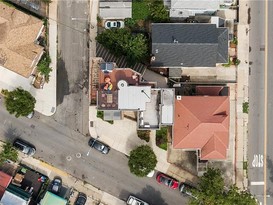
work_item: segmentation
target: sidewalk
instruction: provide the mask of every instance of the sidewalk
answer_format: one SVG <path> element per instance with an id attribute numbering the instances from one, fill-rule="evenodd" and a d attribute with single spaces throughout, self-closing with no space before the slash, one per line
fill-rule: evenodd
<path id="1" fill-rule="evenodd" d="M 236 163 L 235 168 L 235 176 L 236 184 L 239 188 L 243 189 L 247 189 L 248 185 L 247 174 L 247 170 L 244 170 L 244 162 L 247 162 L 247 135 L 248 115 L 243 112 L 243 103 L 248 101 L 248 90 L 249 58 L 249 39 L 248 32 L 249 26 L 247 22 L 248 14 L 248 4 L 247 6 L 248 1 L 240 1 L 239 11 L 240 21 L 238 25 L 238 43 L 237 47 L 238 51 L 238 58 L 241 62 L 237 68 L 237 76 L 236 99 L 237 104 L 236 109 L 236 124 L 237 122 L 236 131 L 236 139 L 235 137 L 236 145 L 236 154 L 235 159 Z"/>
<path id="2" fill-rule="evenodd" d="M 32 86 L 31 83 L 33 79 L 33 76 L 26 78 L 11 71 L 5 68 L 0 66 L 0 74 L 1 78 L 0 85 L 0 90 L 3 89 L 13 90 L 18 87 L 22 87 L 23 89 L 28 91 L 35 97 L 36 101 L 35 110 L 46 116 L 50 116 L 54 114 L 56 110 L 56 68 L 57 64 L 56 60 L 57 56 L 57 25 L 56 21 L 57 17 L 57 0 L 53 0 L 49 5 L 49 37 L 50 35 L 49 42 L 49 53 L 52 61 L 50 67 L 52 68 L 52 72 L 50 74 L 50 79 L 48 83 L 45 83 L 43 89 L 37 89 Z"/>

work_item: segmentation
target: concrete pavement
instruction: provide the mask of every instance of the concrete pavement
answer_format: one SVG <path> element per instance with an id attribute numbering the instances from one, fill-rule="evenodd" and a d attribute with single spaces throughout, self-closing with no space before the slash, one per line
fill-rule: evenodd
<path id="1" fill-rule="evenodd" d="M 248 89 L 249 67 L 249 37 L 247 32 L 249 28 L 248 21 L 248 1 L 240 1 L 239 12 L 240 20 L 238 26 L 238 31 L 237 37 L 238 35 L 237 55 L 238 59 L 242 62 L 237 66 L 237 71 L 236 98 L 236 107 L 235 111 L 236 115 L 236 133 L 235 138 L 236 146 L 235 148 L 236 152 L 235 159 L 236 163 L 235 168 L 235 181 L 237 186 L 242 189 L 247 189 L 248 185 L 247 176 L 247 169 L 244 169 L 244 163 L 249 163 L 247 157 L 247 134 L 248 118 L 248 114 L 243 113 L 243 103 L 248 101 Z"/>

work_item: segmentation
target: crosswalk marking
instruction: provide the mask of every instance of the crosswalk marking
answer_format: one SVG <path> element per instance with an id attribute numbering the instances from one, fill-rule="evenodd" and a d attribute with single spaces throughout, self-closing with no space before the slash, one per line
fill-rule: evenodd
<path id="1" fill-rule="evenodd" d="M 251 185 L 264 185 L 264 181 L 258 181 L 256 182 L 251 182 Z"/>

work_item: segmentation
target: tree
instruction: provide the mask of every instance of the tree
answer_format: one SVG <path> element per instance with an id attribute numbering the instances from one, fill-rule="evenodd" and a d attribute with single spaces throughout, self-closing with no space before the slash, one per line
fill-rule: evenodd
<path id="1" fill-rule="evenodd" d="M 148 53 L 148 42 L 145 36 L 142 34 L 131 35 L 131 34 L 130 30 L 126 29 L 107 29 L 96 37 L 96 40 L 106 48 L 110 50 L 111 53 L 118 57 L 124 55 L 129 65 L 132 65 L 145 59 Z"/>
<path id="2" fill-rule="evenodd" d="M 161 23 L 165 23 L 170 21 L 169 14 L 169 13 L 164 4 L 162 0 L 154 0 L 156 1 L 152 1 L 149 8 L 150 12 L 149 18 L 154 22 Z"/>
<path id="3" fill-rule="evenodd" d="M 0 154 L 0 166 L 4 162 L 9 159 L 10 160 L 14 161 L 15 163 L 18 159 L 18 151 L 13 147 L 11 143 L 7 142 L 9 143 L 7 143 L 3 145 L 3 149 L 1 153 Z"/>
<path id="4" fill-rule="evenodd" d="M 156 156 L 151 148 L 147 145 L 142 145 L 131 151 L 128 163 L 131 173 L 135 174 L 137 176 L 142 177 L 147 176 L 147 174 L 151 172 L 155 167 L 157 163 L 157 161 Z"/>
<path id="5" fill-rule="evenodd" d="M 249 192 L 245 191 L 241 191 L 234 185 L 227 187 L 225 186 L 221 171 L 218 169 L 212 168 L 208 168 L 207 172 L 200 178 L 197 189 L 192 191 L 194 196 L 197 198 L 190 198 L 189 205 L 231 205 L 255 205 L 257 204 L 253 196 Z"/>
<path id="6" fill-rule="evenodd" d="M 34 109 L 36 101 L 34 97 L 27 91 L 24 90 L 20 88 L 16 88 L 15 90 L 11 91 L 6 90 L 2 90 L 2 92 L 4 95 L 6 108 L 9 113 L 11 114 L 15 114 L 15 117 L 26 116 L 31 113 Z"/>

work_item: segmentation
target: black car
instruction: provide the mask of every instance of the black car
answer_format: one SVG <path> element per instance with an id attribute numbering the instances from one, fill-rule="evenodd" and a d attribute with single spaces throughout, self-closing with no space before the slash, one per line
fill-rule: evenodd
<path id="1" fill-rule="evenodd" d="M 29 156 L 31 156 L 35 154 L 36 150 L 34 146 L 29 143 L 25 141 L 20 139 L 16 139 L 13 143 L 13 146 L 20 151 L 25 154 Z"/>
<path id="2" fill-rule="evenodd" d="M 74 204 L 75 205 L 85 205 L 86 201 L 87 201 L 87 197 L 86 194 L 85 194 L 81 192 L 79 192 L 79 193 Z"/>
<path id="3" fill-rule="evenodd" d="M 52 182 L 50 188 L 50 192 L 51 192 L 55 194 L 59 194 L 61 190 L 62 186 L 62 179 L 59 177 L 55 177 Z"/>
<path id="4" fill-rule="evenodd" d="M 88 143 L 90 147 L 91 147 L 104 154 L 108 154 L 110 150 L 110 147 L 102 142 L 101 142 L 96 139 L 91 137 Z"/>
<path id="5" fill-rule="evenodd" d="M 190 197 L 197 198 L 192 194 L 192 190 L 195 189 L 192 185 L 185 183 L 181 183 L 179 187 L 179 190 L 184 196 L 188 196 Z"/>

